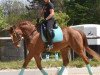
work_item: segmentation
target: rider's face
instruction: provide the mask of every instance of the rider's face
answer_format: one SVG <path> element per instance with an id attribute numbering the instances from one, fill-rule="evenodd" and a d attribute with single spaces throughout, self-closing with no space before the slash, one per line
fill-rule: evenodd
<path id="1" fill-rule="evenodd" d="M 48 3 L 50 1 L 48 0 L 44 0 L 45 3 Z"/>

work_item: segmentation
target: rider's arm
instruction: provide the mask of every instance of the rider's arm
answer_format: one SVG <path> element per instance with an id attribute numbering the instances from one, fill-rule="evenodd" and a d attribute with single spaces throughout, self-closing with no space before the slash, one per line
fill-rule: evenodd
<path id="1" fill-rule="evenodd" d="M 48 20 L 54 16 L 54 9 L 50 9 L 50 15 L 45 19 Z"/>

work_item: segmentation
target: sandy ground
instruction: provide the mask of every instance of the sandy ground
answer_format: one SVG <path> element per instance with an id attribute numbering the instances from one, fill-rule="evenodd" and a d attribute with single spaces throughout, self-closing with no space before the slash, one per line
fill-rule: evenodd
<path id="1" fill-rule="evenodd" d="M 87 71 L 87 68 L 85 67 L 81 68 L 67 68 L 68 73 L 68 74 L 67 73 L 67 72 L 63 72 L 65 73 L 63 75 L 85 75 L 89 75 Z M 20 71 L 20 69 L 18 70 L 14 70 L 9 69 L 5 70 L 0 70 L 0 75 L 18 75 Z M 42 75 L 40 71 L 37 69 L 26 69 L 24 73 L 24 75 Z M 47 68 L 49 69 L 45 69 L 48 73 L 50 75 L 57 75 L 57 73 L 60 68 Z M 92 67 L 93 75 L 100 75 L 100 67 Z"/>

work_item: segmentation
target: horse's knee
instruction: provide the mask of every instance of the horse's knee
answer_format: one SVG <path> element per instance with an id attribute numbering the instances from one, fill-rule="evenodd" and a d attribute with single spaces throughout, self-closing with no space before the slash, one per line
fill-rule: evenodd
<path id="1" fill-rule="evenodd" d="M 79 54 L 85 63 L 85 64 L 89 64 L 89 60 L 87 56 L 82 52 L 83 53 L 79 53 Z"/>
<path id="2" fill-rule="evenodd" d="M 69 50 L 66 48 L 62 50 L 61 53 L 63 62 L 63 66 L 67 66 L 69 62 L 69 60 L 68 56 Z"/>
<path id="3" fill-rule="evenodd" d="M 63 66 L 67 66 L 69 62 L 69 61 L 68 57 L 67 59 L 63 60 Z"/>
<path id="4" fill-rule="evenodd" d="M 39 56 L 34 56 L 37 66 L 40 70 L 42 69 L 41 62 L 41 57 Z"/>
<path id="5" fill-rule="evenodd" d="M 83 59 L 85 63 L 85 64 L 89 64 L 89 60 L 87 56 L 84 56 Z"/>

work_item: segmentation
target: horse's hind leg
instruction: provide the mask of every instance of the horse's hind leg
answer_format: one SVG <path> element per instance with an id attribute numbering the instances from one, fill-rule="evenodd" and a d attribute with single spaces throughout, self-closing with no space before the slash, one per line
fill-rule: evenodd
<path id="1" fill-rule="evenodd" d="M 68 57 L 69 49 L 65 48 L 64 47 L 61 51 L 60 49 L 63 62 L 63 65 L 58 73 L 58 75 L 63 75 L 64 69 L 65 71 L 67 64 L 68 66 L 69 61 Z M 66 71 L 67 71 L 67 70 L 66 69 Z"/>
<path id="2" fill-rule="evenodd" d="M 80 52 L 75 52 L 80 56 L 81 56 L 86 65 L 87 68 L 90 75 L 93 75 L 90 64 L 89 63 L 88 57 L 84 54 L 83 50 L 78 51 Z"/>
<path id="3" fill-rule="evenodd" d="M 48 75 L 48 73 L 42 68 L 41 63 L 41 58 L 39 54 L 37 54 L 34 56 L 37 66 L 42 73 L 44 75 Z"/>
<path id="4" fill-rule="evenodd" d="M 19 75 L 23 75 L 25 69 L 32 58 L 33 56 L 34 55 L 29 53 L 26 58 L 23 65 L 21 70 L 19 74 Z"/>

